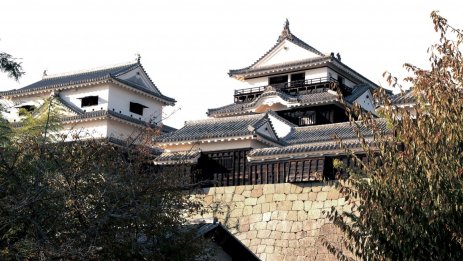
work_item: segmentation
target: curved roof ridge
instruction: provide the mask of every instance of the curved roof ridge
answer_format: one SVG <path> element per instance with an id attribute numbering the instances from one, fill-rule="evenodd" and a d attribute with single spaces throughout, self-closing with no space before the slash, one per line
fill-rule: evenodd
<path id="1" fill-rule="evenodd" d="M 61 73 L 50 75 L 44 75 L 42 79 L 44 80 L 57 78 L 70 76 L 79 75 L 98 72 L 101 71 L 116 69 L 120 67 L 121 69 L 129 66 L 130 65 L 139 65 L 138 61 L 132 61 L 128 62 L 110 65 L 98 67 L 93 68 L 74 71 Z"/>

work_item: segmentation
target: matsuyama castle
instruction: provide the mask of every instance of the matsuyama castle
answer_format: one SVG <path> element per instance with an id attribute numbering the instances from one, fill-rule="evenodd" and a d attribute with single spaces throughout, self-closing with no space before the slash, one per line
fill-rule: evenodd
<path id="1" fill-rule="evenodd" d="M 243 88 L 234 91 L 234 103 L 207 110 L 208 119 L 186 122 L 183 128 L 157 138 L 158 144 L 165 150 L 154 162 L 160 165 L 189 164 L 193 181 L 213 180 L 215 185 L 222 186 L 310 181 L 334 177 L 333 159 L 338 158 L 347 161 L 344 151 L 333 138 L 334 135 L 342 139 L 349 148 L 360 150 L 360 145 L 346 114 L 346 107 L 357 103 L 362 109 L 375 115 L 375 104 L 372 93 L 378 86 L 342 62 L 340 56 L 333 53 L 326 54 L 316 49 L 295 36 L 290 30 L 288 20 L 275 44 L 256 61 L 247 67 L 230 70 L 228 74 L 243 83 Z M 371 131 L 364 128 L 361 130 L 367 139 L 373 139 Z M 382 129 L 386 128 L 384 120 L 377 120 Z M 339 87 L 340 92 L 336 91 L 335 86 Z"/>
<path id="2" fill-rule="evenodd" d="M 13 126 L 21 124 L 21 120 L 25 118 L 26 113 L 36 114 L 43 105 L 48 101 L 59 110 L 62 116 L 63 131 L 70 139 L 77 134 L 83 137 L 106 138 L 115 141 L 135 139 L 146 130 L 146 126 L 160 126 L 162 132 L 168 132 L 175 129 L 162 124 L 162 110 L 164 106 L 175 104 L 175 100 L 162 94 L 150 78 L 138 59 L 135 61 L 120 65 L 72 73 L 57 75 L 44 75 L 42 79 L 25 87 L 0 93 L 0 102 L 4 109 L 3 115 Z"/>

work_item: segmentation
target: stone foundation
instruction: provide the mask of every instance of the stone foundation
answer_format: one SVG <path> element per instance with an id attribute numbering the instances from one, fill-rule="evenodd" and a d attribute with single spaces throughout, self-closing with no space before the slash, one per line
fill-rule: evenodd
<path id="1" fill-rule="evenodd" d="M 253 251 L 261 260 L 337 260 L 329 252 L 322 242 L 327 241 L 334 245 L 339 247 L 342 234 L 326 217 L 326 213 L 330 211 L 332 207 L 349 212 L 350 208 L 334 186 L 323 183 L 308 183 L 294 184 L 286 183 L 284 184 L 273 184 L 240 186 L 220 187 L 204 189 L 203 199 L 206 207 L 211 210 L 200 218 L 211 218 L 215 217 L 227 227 L 239 240 Z"/>

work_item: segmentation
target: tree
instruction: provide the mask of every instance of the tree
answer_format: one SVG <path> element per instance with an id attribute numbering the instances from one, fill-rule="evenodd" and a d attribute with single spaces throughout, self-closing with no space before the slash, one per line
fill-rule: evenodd
<path id="1" fill-rule="evenodd" d="M 13 78 L 17 81 L 24 73 L 22 66 L 20 62 L 17 62 L 17 59 L 13 57 L 9 54 L 4 52 L 0 52 L 0 71 L 8 74 L 8 77 Z"/>
<path id="2" fill-rule="evenodd" d="M 122 143 L 116 146 L 104 140 L 87 139 L 79 140 L 75 134 L 73 142 L 66 142 L 64 136 L 57 135 L 44 137 L 47 133 L 44 126 L 57 126 L 57 120 L 49 116 L 53 114 L 52 102 L 46 102 L 44 108 L 35 110 L 44 112 L 45 117 L 28 115 L 21 128 L 0 129 L 2 137 L 6 137 L 6 141 L 0 149 L 0 255 L 2 260 L 43 260 L 47 259 L 80 260 L 130 260 L 134 259 L 147 260 L 181 260 L 190 259 L 200 254 L 203 242 L 197 238 L 194 229 L 187 229 L 185 217 L 200 210 L 202 204 L 186 196 L 182 186 L 185 178 L 182 173 L 170 172 L 157 172 L 151 163 L 154 157 L 151 142 L 153 132 L 147 129 L 146 142 L 137 146 Z"/>
<path id="3" fill-rule="evenodd" d="M 409 64 L 404 66 L 413 76 L 404 79 L 412 84 L 411 94 L 415 101 L 414 114 L 407 110 L 393 105 L 390 98 L 383 91 L 376 94 L 376 98 L 382 102 L 382 114 L 386 119 L 390 128 L 389 132 L 381 133 L 370 116 L 362 115 L 365 125 L 375 130 L 375 139 L 372 143 L 360 138 L 368 161 L 362 161 L 352 153 L 350 154 L 356 161 L 356 166 L 348 168 L 337 164 L 350 174 L 337 184 L 352 206 L 351 211 L 343 212 L 333 209 L 330 216 L 334 222 L 346 235 L 345 244 L 351 252 L 365 260 L 463 260 L 463 61 L 460 49 L 463 38 L 462 32 L 449 25 L 446 20 L 436 12 L 431 12 L 435 30 L 440 34 L 440 41 L 429 49 L 430 68 L 425 70 Z M 349 259 L 334 246 L 328 244 L 329 249 L 341 259 Z M 386 73 L 387 80 L 395 87 L 399 87 L 396 78 Z M 353 114 L 359 114 L 359 107 L 352 109 Z"/>

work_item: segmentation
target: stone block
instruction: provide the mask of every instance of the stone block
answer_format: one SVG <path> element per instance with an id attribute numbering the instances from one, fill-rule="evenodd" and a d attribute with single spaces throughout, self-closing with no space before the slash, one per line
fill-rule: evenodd
<path id="1" fill-rule="evenodd" d="M 250 224 L 249 220 L 249 216 L 244 216 L 239 218 L 240 224 Z"/>
<path id="2" fill-rule="evenodd" d="M 251 197 L 253 197 L 257 198 L 263 195 L 263 190 L 261 188 L 257 189 L 256 188 L 252 190 L 251 193 Z"/>
<path id="3" fill-rule="evenodd" d="M 285 185 L 284 183 L 281 183 L 273 185 L 275 186 L 275 193 L 278 194 L 284 194 L 285 192 Z"/>
<path id="4" fill-rule="evenodd" d="M 328 192 L 322 191 L 323 192 L 318 192 L 317 197 L 317 201 L 323 201 L 327 199 Z"/>
<path id="5" fill-rule="evenodd" d="M 245 186 L 236 186 L 234 194 L 235 193 L 237 195 L 241 195 L 245 188 Z"/>
<path id="6" fill-rule="evenodd" d="M 271 214 L 273 213 L 269 212 L 264 212 L 263 215 L 263 221 L 266 222 L 271 220 Z"/>
<path id="7" fill-rule="evenodd" d="M 257 246 L 257 254 L 264 253 L 266 246 L 267 245 L 261 245 L 263 244 Z"/>
<path id="8" fill-rule="evenodd" d="M 298 232 L 301 232 L 302 230 L 302 222 L 293 222 L 291 229 L 290 233 L 291 232 L 296 233 Z"/>
<path id="9" fill-rule="evenodd" d="M 280 210 L 291 210 L 292 208 L 292 202 L 290 201 L 279 201 L 281 202 L 277 202 L 277 209 Z"/>
<path id="10" fill-rule="evenodd" d="M 299 241 L 296 239 L 292 239 L 294 240 L 289 240 L 288 243 L 291 248 L 294 248 L 291 253 L 294 253 L 296 247 L 297 249 L 299 246 Z"/>
<path id="11" fill-rule="evenodd" d="M 236 187 L 234 186 L 228 186 L 224 188 L 225 194 L 233 194 L 235 190 Z"/>
<path id="12" fill-rule="evenodd" d="M 245 246 L 249 246 L 251 240 L 249 239 L 242 239 L 244 240 L 240 240 Z"/>
<path id="13" fill-rule="evenodd" d="M 254 185 L 245 185 L 244 187 L 244 191 L 251 191 L 254 187 Z"/>
<path id="14" fill-rule="evenodd" d="M 280 219 L 278 217 L 279 214 L 279 211 L 272 211 L 271 219 L 274 220 Z"/>
<path id="15" fill-rule="evenodd" d="M 212 195 L 208 195 L 204 197 L 203 200 L 202 199 L 204 205 L 206 206 L 210 206 L 213 201 L 213 197 Z"/>
<path id="16" fill-rule="evenodd" d="M 307 200 L 315 201 L 317 197 L 317 193 L 315 192 L 310 192 L 308 196 L 310 198 Z"/>
<path id="17" fill-rule="evenodd" d="M 241 195 L 237 194 L 234 194 L 233 197 L 232 201 L 233 200 L 235 202 L 243 202 L 245 199 L 245 197 Z"/>
<path id="18" fill-rule="evenodd" d="M 281 247 L 284 248 L 288 247 L 288 240 L 282 239 L 278 240 L 275 241 L 275 246 Z"/>
<path id="19" fill-rule="evenodd" d="M 298 211 L 298 219 L 296 220 L 301 221 L 307 220 L 308 216 L 306 211 L 302 210 L 300 211 Z"/>
<path id="20" fill-rule="evenodd" d="M 312 186 L 311 191 L 314 192 L 320 192 L 322 190 L 322 186 L 317 184 L 317 185 Z"/>
<path id="21" fill-rule="evenodd" d="M 324 203 L 324 208 L 328 208 L 328 209 L 332 207 L 333 205 L 332 200 L 328 200 L 328 198 Z"/>
<path id="22" fill-rule="evenodd" d="M 229 217 L 242 217 L 243 213 L 243 209 L 241 208 L 236 208 L 232 210 L 231 211 Z"/>
<path id="23" fill-rule="evenodd" d="M 245 234 L 247 234 L 247 238 L 253 240 L 251 239 L 255 239 L 257 236 L 257 230 L 250 230 L 250 231 Z"/>
<path id="24" fill-rule="evenodd" d="M 258 222 L 253 224 L 254 229 L 258 231 L 267 229 L 267 222 Z"/>
<path id="25" fill-rule="evenodd" d="M 288 233 L 282 233 L 282 239 L 286 240 L 290 240 L 295 239 L 295 233 L 291 233 L 287 232 Z"/>
<path id="26" fill-rule="evenodd" d="M 253 206 L 257 204 L 257 198 L 247 198 L 244 200 L 244 204 L 248 206 Z"/>
<path id="27" fill-rule="evenodd" d="M 288 213 L 286 219 L 287 220 L 293 221 L 297 221 L 298 219 L 298 211 L 288 211 Z"/>
<path id="28" fill-rule="evenodd" d="M 235 201 L 237 202 L 233 202 L 234 208 L 244 208 L 245 205 L 243 201 Z"/>
<path id="29" fill-rule="evenodd" d="M 275 242 L 275 239 L 269 238 L 265 238 L 267 239 L 262 239 L 261 244 L 269 245 L 274 246 Z"/>
<path id="30" fill-rule="evenodd" d="M 284 188 L 285 186 L 284 190 L 285 189 L 284 193 L 286 194 L 290 194 L 291 192 L 292 187 L 296 185 L 289 183 L 284 183 Z"/>
<path id="31" fill-rule="evenodd" d="M 308 200 L 309 196 L 308 198 L 309 193 L 301 192 L 303 193 L 298 194 L 297 196 L 297 200 L 301 200 L 304 201 Z"/>
<path id="32" fill-rule="evenodd" d="M 270 209 L 270 203 L 263 203 L 262 206 L 262 211 L 263 213 L 272 211 Z"/>
<path id="33" fill-rule="evenodd" d="M 267 245 L 265 249 L 265 253 L 270 254 L 272 254 L 274 251 L 274 247 L 269 245 Z"/>
<path id="34" fill-rule="evenodd" d="M 331 200 L 335 200 L 339 198 L 340 195 L 338 190 L 337 189 L 333 189 L 329 191 L 327 197 L 327 199 Z"/>
<path id="35" fill-rule="evenodd" d="M 313 201 L 312 204 L 311 209 L 319 209 L 323 208 L 324 204 L 324 202 L 322 201 Z"/>
<path id="36" fill-rule="evenodd" d="M 270 238 L 273 239 L 277 240 L 281 240 L 282 232 L 278 231 L 272 231 L 270 235 Z M 274 227 L 276 228 L 276 222 Z M 267 224 L 270 225 L 270 222 Z M 273 222 L 272 220 L 271 222 Z"/>
<path id="37" fill-rule="evenodd" d="M 223 201 L 227 203 L 231 202 L 233 197 L 233 194 L 227 193 L 229 194 L 223 194 Z"/>
<path id="38" fill-rule="evenodd" d="M 293 187 L 292 185 L 290 192 L 293 194 L 297 194 L 302 193 L 303 189 L 304 188 L 298 185 L 294 185 L 293 183 Z"/>
<path id="39" fill-rule="evenodd" d="M 261 209 L 261 205 L 256 205 L 254 206 L 253 207 L 253 214 L 257 214 L 262 213 Z"/>
<path id="40" fill-rule="evenodd" d="M 250 190 L 246 190 L 242 192 L 241 195 L 247 198 L 249 198 L 251 195 L 251 191 Z"/>
<path id="41" fill-rule="evenodd" d="M 292 210 L 303 210 L 304 208 L 304 202 L 302 201 L 296 201 L 298 200 L 294 201 L 292 206 Z"/>
<path id="42" fill-rule="evenodd" d="M 304 204 L 304 209 L 305 211 L 309 211 L 311 209 L 312 205 L 312 201 L 305 201 Z"/>
<path id="43" fill-rule="evenodd" d="M 282 220 L 286 220 L 288 213 L 288 211 L 276 211 L 277 215 L 276 219 L 275 217 L 274 219 L 273 214 L 272 212 L 272 219 Z"/>
<path id="44" fill-rule="evenodd" d="M 276 231 L 276 227 L 279 221 L 275 220 L 270 220 L 272 221 L 268 221 L 267 224 L 266 229 L 272 230 L 272 231 L 276 232 L 275 229 Z"/>
<path id="45" fill-rule="evenodd" d="M 318 228 L 318 225 L 316 221 L 314 220 L 304 220 L 303 223 L 303 231 L 307 231 L 314 230 Z"/>
<path id="46" fill-rule="evenodd" d="M 308 213 L 308 218 L 313 219 L 319 219 L 321 216 L 321 210 L 319 209 L 311 209 Z"/>
<path id="47" fill-rule="evenodd" d="M 261 222 L 262 220 L 262 214 L 253 214 L 249 216 L 249 222 L 252 223 Z"/>
<path id="48" fill-rule="evenodd" d="M 258 230 L 257 234 L 257 238 L 264 239 L 265 239 L 269 238 L 271 231 L 272 230 L 263 229 L 262 230 Z"/>
<path id="49" fill-rule="evenodd" d="M 293 201 L 297 200 L 297 198 L 298 194 L 289 194 L 286 196 L 286 200 Z"/>
<path id="50" fill-rule="evenodd" d="M 291 221 L 283 220 L 285 221 L 281 221 L 277 224 L 276 231 L 285 232 L 289 232 L 291 231 L 291 227 L 293 222 Z"/>
<path id="51" fill-rule="evenodd" d="M 252 213 L 252 206 L 245 206 L 243 209 L 243 216 L 251 215 Z"/>
<path id="52" fill-rule="evenodd" d="M 256 238 L 251 238 L 250 246 L 256 246 L 260 244 L 261 240 L 262 239 Z"/>
<path id="53" fill-rule="evenodd" d="M 296 232 L 296 239 L 301 240 L 299 239 L 305 238 L 309 235 L 308 234 L 307 232 L 302 230 L 303 231 Z"/>
<path id="54" fill-rule="evenodd" d="M 257 202 L 257 204 L 262 204 L 266 203 L 266 200 L 265 195 L 261 195 L 263 196 L 258 197 Z"/>
<path id="55" fill-rule="evenodd" d="M 249 231 L 250 227 L 250 225 L 248 224 L 240 224 L 239 227 L 238 231 L 241 232 L 245 232 Z"/>
<path id="56" fill-rule="evenodd" d="M 322 186 L 322 191 L 326 191 L 326 192 L 330 191 L 334 189 L 334 186 L 332 185 L 324 185 L 326 186 Z"/>
<path id="57" fill-rule="evenodd" d="M 216 187 L 215 190 L 215 194 L 224 194 L 224 188 L 226 187 Z"/>
<path id="58" fill-rule="evenodd" d="M 265 197 L 265 201 L 266 203 L 270 203 L 274 202 L 273 199 L 273 195 L 275 194 L 266 194 Z"/>
<path id="59" fill-rule="evenodd" d="M 274 194 L 275 192 L 275 188 L 273 184 L 266 184 L 268 185 L 264 185 L 263 188 L 263 194 Z"/>
<path id="60" fill-rule="evenodd" d="M 226 224 L 228 228 L 236 228 L 238 226 L 238 222 L 239 222 L 237 218 L 233 218 L 231 217 L 227 219 L 227 223 Z"/>
<path id="61" fill-rule="evenodd" d="M 274 194 L 273 197 L 273 201 L 285 201 L 286 199 L 286 195 L 284 194 Z M 278 183 L 277 185 L 279 185 Z"/>

